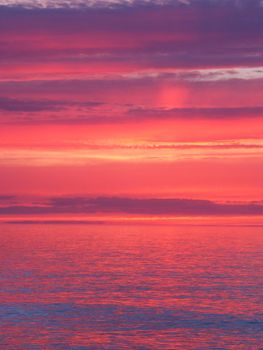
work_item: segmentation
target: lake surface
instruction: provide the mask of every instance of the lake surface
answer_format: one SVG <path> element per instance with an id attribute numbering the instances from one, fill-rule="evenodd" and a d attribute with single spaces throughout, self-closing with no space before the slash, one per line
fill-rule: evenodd
<path id="1" fill-rule="evenodd" d="M 15 225 L 0 225 L 1 265 L 0 284 L 0 349 L 7 350 L 67 349 L 72 350 L 120 350 L 129 349 L 146 350 L 239 349 L 250 350 L 263 349 L 263 227 L 237 227 L 120 225 Z"/>

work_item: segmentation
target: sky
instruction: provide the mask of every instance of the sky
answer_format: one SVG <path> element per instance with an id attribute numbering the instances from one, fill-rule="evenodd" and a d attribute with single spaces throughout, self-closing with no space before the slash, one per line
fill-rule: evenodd
<path id="1" fill-rule="evenodd" d="M 225 217 L 263 217 L 263 0 L 32 0 L 0 0 L 0 219 L 50 217 L 118 218 Z"/>

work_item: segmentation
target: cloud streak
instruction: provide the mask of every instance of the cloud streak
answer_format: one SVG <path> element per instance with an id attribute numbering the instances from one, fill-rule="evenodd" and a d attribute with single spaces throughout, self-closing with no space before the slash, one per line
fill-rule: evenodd
<path id="1" fill-rule="evenodd" d="M 112 8 L 119 6 L 136 6 L 155 5 L 159 6 L 170 5 L 176 6 L 181 5 L 194 5 L 200 3 L 204 3 L 213 5 L 217 3 L 227 3 L 239 7 L 245 6 L 252 3 L 255 6 L 261 6 L 261 0 L 229 0 L 225 1 L 219 0 L 0 0 L 0 6 L 22 6 L 26 8 L 56 8 L 74 8 L 97 7 L 107 7 Z"/>
<path id="2" fill-rule="evenodd" d="M 82 102 L 76 101 L 75 103 L 73 102 L 54 100 L 39 100 L 41 99 L 35 100 L 19 99 L 4 97 L 0 97 L 0 111 L 13 112 L 34 112 L 53 111 L 57 111 L 62 110 L 68 107 L 74 107 L 72 106 L 90 108 L 100 106 L 103 104 L 99 102 L 88 102 L 90 101 Z"/>
<path id="3" fill-rule="evenodd" d="M 32 206 L 23 204 L 3 207 L 0 207 L 0 215 L 27 215 L 60 214 L 84 214 L 88 215 L 101 214 L 136 215 L 155 216 L 153 215 L 167 216 L 171 215 L 178 216 L 246 216 L 263 215 L 263 206 L 259 203 L 250 202 L 246 203 L 217 203 L 209 200 L 179 199 L 175 198 L 171 199 L 151 198 L 146 199 L 117 197 L 54 197 L 47 200 L 45 206 L 37 205 Z"/>
<path id="4" fill-rule="evenodd" d="M 57 102 L 35 101 L 19 101 L 12 99 L 0 99 L 0 111 L 11 112 L 26 112 L 26 114 L 20 115 L 15 114 L 11 117 L 6 114 L 2 117 L 0 116 L 0 124 L 14 124 L 37 125 L 46 124 L 59 125 L 64 124 L 109 125 L 113 124 L 142 123 L 148 121 L 161 120 L 159 121 L 170 120 L 188 121 L 195 120 L 236 120 L 255 118 L 259 120 L 263 118 L 263 107 L 247 107 L 213 108 L 174 108 L 170 109 L 160 108 L 151 108 L 151 109 L 135 107 L 130 109 L 119 111 L 114 111 L 114 105 L 112 111 L 109 115 L 105 115 L 99 110 L 93 110 L 98 104 L 92 103 L 81 104 L 77 103 L 67 104 L 68 103 L 61 104 Z M 36 113 L 34 112 L 58 112 L 49 115 Z M 72 109 L 72 107 L 78 107 L 82 106 L 81 110 Z"/>

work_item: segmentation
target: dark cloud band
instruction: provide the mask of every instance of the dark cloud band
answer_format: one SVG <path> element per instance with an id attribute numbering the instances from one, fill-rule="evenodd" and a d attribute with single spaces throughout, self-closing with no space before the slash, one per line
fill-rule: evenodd
<path id="1" fill-rule="evenodd" d="M 150 215 L 199 216 L 244 216 L 263 215 L 263 205 L 259 202 L 251 202 L 239 204 L 233 203 L 218 203 L 207 200 L 181 199 L 164 199 L 156 198 L 144 199 L 132 198 L 110 197 L 55 197 L 48 200 L 45 206 L 32 205 L 32 206 L 20 204 L 2 207 L 0 207 L 0 215 L 7 215 L 62 214 L 112 214 Z"/>

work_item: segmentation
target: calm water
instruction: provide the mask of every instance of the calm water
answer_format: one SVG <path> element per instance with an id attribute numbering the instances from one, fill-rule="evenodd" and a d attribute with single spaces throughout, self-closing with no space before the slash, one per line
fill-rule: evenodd
<path id="1" fill-rule="evenodd" d="M 211 349 L 215 350 L 232 349 L 254 350 L 263 348 L 263 227 L 199 227 L 75 225 L 1 225 L 0 230 L 1 257 L 0 292 L 0 321 L 1 327 L 0 350 L 67 349 L 73 350 L 134 349 L 140 350 Z"/>

